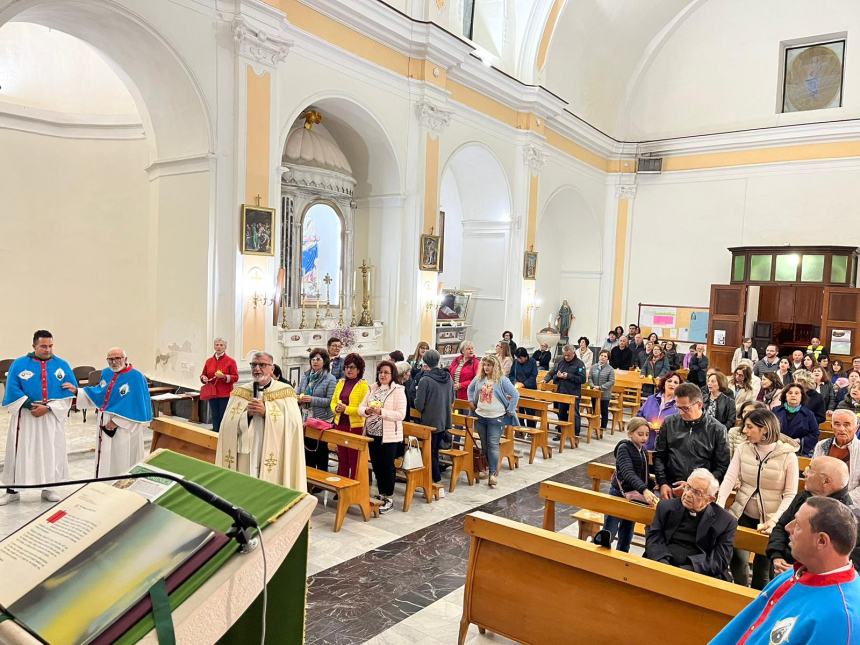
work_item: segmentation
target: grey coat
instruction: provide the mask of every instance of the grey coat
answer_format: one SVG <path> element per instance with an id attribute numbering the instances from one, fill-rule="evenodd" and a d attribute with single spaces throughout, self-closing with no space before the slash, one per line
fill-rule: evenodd
<path id="1" fill-rule="evenodd" d="M 434 433 L 445 431 L 451 427 L 451 413 L 453 402 L 453 385 L 449 371 L 437 367 L 425 372 L 418 383 L 415 401 L 415 407 L 421 414 L 421 424 L 432 427 Z"/>
<path id="2" fill-rule="evenodd" d="M 310 405 L 302 404 L 300 405 L 304 418 L 312 417 L 328 421 L 332 421 L 333 417 L 333 413 L 330 406 L 331 400 L 335 390 L 337 379 L 328 371 L 323 371 L 321 375 L 314 384 L 311 394 L 312 399 Z M 301 376 L 299 387 L 296 393 L 300 395 L 305 393 L 312 370 L 309 370 Z"/>
<path id="3" fill-rule="evenodd" d="M 601 398 L 607 400 L 611 398 L 612 391 L 615 381 L 615 371 L 607 361 L 606 365 L 602 366 L 598 363 L 592 366 L 589 376 L 589 385 L 601 389 Z"/>

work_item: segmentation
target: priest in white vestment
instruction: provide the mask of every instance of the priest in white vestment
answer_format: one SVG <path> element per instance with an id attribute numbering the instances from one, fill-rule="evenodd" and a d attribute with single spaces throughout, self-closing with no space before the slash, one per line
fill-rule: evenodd
<path id="1" fill-rule="evenodd" d="M 127 355 L 121 347 L 110 348 L 107 354 L 108 367 L 103 370 L 98 385 L 77 389 L 77 405 L 78 409 L 97 408 L 99 429 L 96 460 L 96 477 L 122 474 L 144 459 L 144 430 L 152 419 L 152 405 L 147 381 L 145 375 L 128 363 Z"/>
<path id="2" fill-rule="evenodd" d="M 216 465 L 299 491 L 306 491 L 306 479 L 302 417 L 293 387 L 273 379 L 273 356 L 264 352 L 256 352 L 251 359 L 252 382 L 240 385 L 233 390 L 221 425 L 216 456 Z"/>
<path id="3" fill-rule="evenodd" d="M 6 389 L 2 405 L 8 410 L 10 421 L 2 480 L 7 489 L 0 497 L 0 506 L 19 501 L 20 496 L 12 484 L 26 485 L 56 482 L 68 479 L 68 463 L 66 437 L 68 414 L 77 384 L 72 369 L 67 362 L 53 354 L 53 336 L 48 330 L 37 330 L 33 338 L 33 352 L 15 360 L 8 371 Z M 42 490 L 42 500 L 54 502 L 61 500 L 61 495 L 49 487 Z"/>

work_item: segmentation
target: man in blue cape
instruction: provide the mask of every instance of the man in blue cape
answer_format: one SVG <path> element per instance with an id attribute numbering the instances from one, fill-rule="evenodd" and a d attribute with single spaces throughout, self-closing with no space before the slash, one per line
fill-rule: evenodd
<path id="1" fill-rule="evenodd" d="M 129 363 L 123 348 L 113 347 L 107 353 L 108 367 L 103 370 L 98 385 L 81 388 L 77 391 L 77 405 L 78 409 L 97 408 L 99 412 L 98 423 L 99 429 L 96 462 L 96 476 L 110 476 L 124 473 L 144 458 L 144 429 L 152 419 L 152 406 L 146 377 Z"/>
<path id="2" fill-rule="evenodd" d="M 77 384 L 72 369 L 66 361 L 53 355 L 53 336 L 48 330 L 37 330 L 33 337 L 33 352 L 15 360 L 8 371 L 5 395 L 2 404 L 10 413 L 10 424 L 7 440 L 5 463 L 2 480 L 6 487 L 5 494 L 0 495 L 0 506 L 19 501 L 19 494 L 11 484 L 35 484 L 61 481 L 68 478 L 68 462 L 66 442 L 67 418 Z M 58 502 L 62 497 L 54 490 L 47 488 L 42 491 L 42 500 Z"/>

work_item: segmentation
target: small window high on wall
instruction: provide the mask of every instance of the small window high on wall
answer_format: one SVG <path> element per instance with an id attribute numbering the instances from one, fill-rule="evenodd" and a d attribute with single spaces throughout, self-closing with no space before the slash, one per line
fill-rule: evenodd
<path id="1" fill-rule="evenodd" d="M 842 107 L 846 40 L 846 33 L 840 33 L 782 42 L 780 48 L 780 87 L 777 111 L 783 113 L 835 108 Z"/>
<path id="2" fill-rule="evenodd" d="M 320 301 L 325 304 L 328 292 L 332 306 L 340 306 L 340 299 L 342 288 L 342 267 L 343 229 L 341 217 L 333 207 L 326 203 L 315 203 L 306 210 L 302 223 L 301 288 L 304 302 Z M 331 282 L 326 283 L 326 275 Z"/>

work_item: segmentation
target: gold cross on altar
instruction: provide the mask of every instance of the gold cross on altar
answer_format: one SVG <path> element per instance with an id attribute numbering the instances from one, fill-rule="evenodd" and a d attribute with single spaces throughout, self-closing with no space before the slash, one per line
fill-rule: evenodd
<path id="1" fill-rule="evenodd" d="M 323 279 L 323 281 L 326 285 L 330 285 L 332 282 L 332 277 L 327 273 L 326 273 Z"/>
<path id="2" fill-rule="evenodd" d="M 242 411 L 241 410 L 241 405 L 239 401 L 236 401 L 233 405 L 230 410 L 231 420 L 235 419 L 235 417 L 241 415 Z"/>
<path id="3" fill-rule="evenodd" d="M 232 450 L 228 450 L 226 455 L 223 457 L 223 461 L 228 469 L 231 469 L 235 459 L 232 454 Z"/>
<path id="4" fill-rule="evenodd" d="M 269 456 L 267 458 L 264 462 L 267 470 L 267 473 L 271 473 L 272 469 L 279 463 L 276 457 L 275 459 L 274 453 L 270 452 Z"/>

